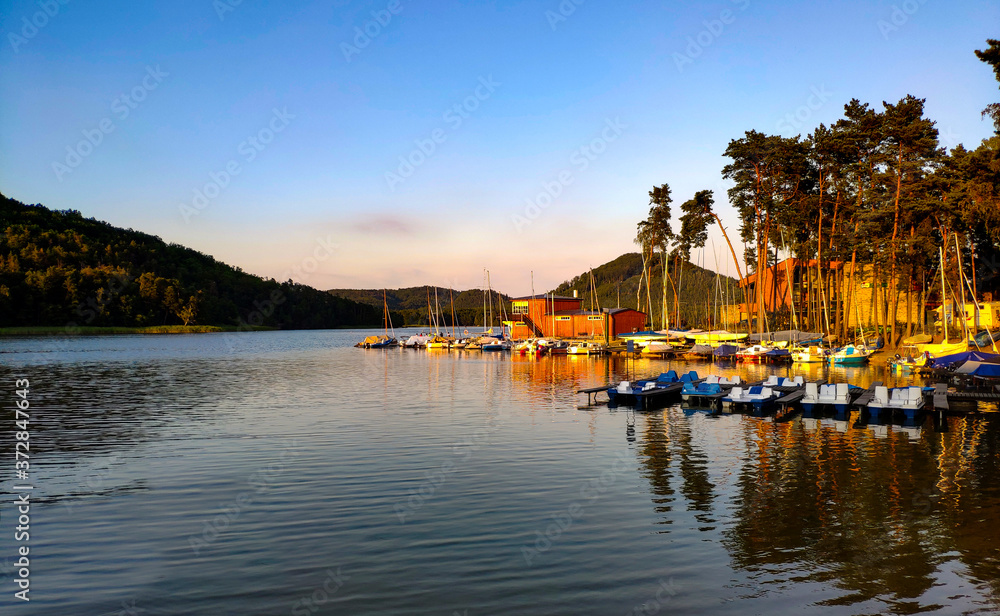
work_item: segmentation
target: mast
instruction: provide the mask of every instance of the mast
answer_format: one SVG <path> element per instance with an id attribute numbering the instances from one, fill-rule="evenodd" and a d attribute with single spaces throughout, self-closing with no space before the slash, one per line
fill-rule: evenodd
<path id="1" fill-rule="evenodd" d="M 962 319 L 963 330 L 968 338 L 968 333 L 967 320 L 965 310 L 965 299 L 964 295 L 965 291 L 964 280 L 964 276 L 958 239 L 958 232 L 956 231 L 954 235 L 956 250 L 957 265 L 959 281 Z"/>
<path id="2" fill-rule="evenodd" d="M 435 285 L 435 322 L 439 327 L 440 325 L 439 321 L 441 321 L 440 314 L 439 302 L 438 297 L 438 289 Z M 436 328 L 435 334 L 439 333 Z"/>
<path id="3" fill-rule="evenodd" d="M 489 319 L 490 327 L 492 328 L 493 307 L 492 292 L 490 274 L 488 269 L 486 270 L 487 284 L 487 293 L 489 297 Z"/>
<path id="4" fill-rule="evenodd" d="M 942 245 L 939 249 L 941 280 L 941 309 L 942 327 L 944 331 L 944 344 L 948 344 L 948 327 L 946 315 L 946 298 L 947 298 L 945 286 L 944 259 L 944 251 Z"/>
<path id="5" fill-rule="evenodd" d="M 556 326 L 557 326 L 556 322 L 557 320 L 555 315 L 556 309 L 556 304 L 555 293 L 553 290 L 552 295 L 552 318 L 553 336 L 556 337 Z"/>
<path id="6" fill-rule="evenodd" d="M 391 316 L 387 304 L 386 289 L 383 289 L 384 311 L 384 322 L 385 332 L 387 336 L 390 329 L 392 332 L 392 338 L 395 338 L 394 329 L 391 320 Z"/>
<path id="7" fill-rule="evenodd" d="M 795 306 L 795 299 L 793 281 L 792 275 L 789 269 L 789 261 L 791 253 L 789 252 L 783 236 L 783 229 L 781 229 L 781 239 L 785 249 L 789 256 L 785 261 L 786 279 L 786 286 L 788 290 L 789 302 L 790 303 L 793 329 L 798 329 L 797 318 Z M 829 324 L 827 320 L 828 333 L 829 335 Z"/>
<path id="8" fill-rule="evenodd" d="M 713 256 L 715 261 L 716 271 L 716 283 L 712 298 L 714 301 L 715 308 L 714 315 L 714 327 L 710 329 L 716 329 L 719 324 L 719 301 L 721 298 L 721 277 L 717 251 L 714 246 L 714 239 L 712 242 Z"/>
<path id="9" fill-rule="evenodd" d="M 429 331 L 433 331 L 434 329 L 429 293 L 429 286 L 426 287 L 427 299 L 428 317 Z"/>
<path id="10" fill-rule="evenodd" d="M 667 276 L 666 239 L 663 244 L 661 252 L 661 326 L 663 329 L 667 329 L 667 297 L 666 290 Z"/>
<path id="11" fill-rule="evenodd" d="M 456 319 L 454 306 L 454 302 L 453 289 L 449 288 L 451 304 L 452 322 L 452 337 L 455 338 L 456 336 Z"/>

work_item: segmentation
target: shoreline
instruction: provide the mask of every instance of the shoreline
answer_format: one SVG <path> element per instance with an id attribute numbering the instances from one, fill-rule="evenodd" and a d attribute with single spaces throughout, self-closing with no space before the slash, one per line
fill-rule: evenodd
<path id="1" fill-rule="evenodd" d="M 148 326 L 140 327 L 118 326 L 90 326 L 78 327 L 56 326 L 34 326 L 0 327 L 0 337 L 64 335 L 66 336 L 115 335 L 148 334 L 178 334 L 221 333 L 243 331 L 280 331 L 276 328 L 261 326 L 227 326 L 193 325 L 189 326 L 175 325 L 166 326 Z"/>

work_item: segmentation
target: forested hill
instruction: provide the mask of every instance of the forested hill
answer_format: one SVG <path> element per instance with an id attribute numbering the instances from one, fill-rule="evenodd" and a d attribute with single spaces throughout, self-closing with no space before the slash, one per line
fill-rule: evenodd
<path id="1" fill-rule="evenodd" d="M 420 326 L 428 324 L 428 302 L 440 316 L 439 323 L 451 324 L 452 294 L 454 299 L 454 309 L 457 323 L 464 325 L 479 325 L 483 324 L 484 296 L 482 289 L 473 289 L 460 292 L 441 287 L 421 286 L 406 288 L 385 290 L 385 299 L 390 311 L 396 312 L 401 321 L 393 321 L 396 326 L 409 325 Z M 330 289 L 329 294 L 374 306 L 381 310 L 383 303 L 383 289 Z M 492 297 L 494 315 L 498 310 L 498 297 L 502 298 L 506 312 L 510 313 L 509 297 L 494 291 Z"/>
<path id="2" fill-rule="evenodd" d="M 714 272 L 684 261 L 680 269 L 672 258 L 668 265 L 669 278 L 666 282 L 667 303 L 672 326 L 676 325 L 674 286 L 679 289 L 679 300 L 680 318 L 690 326 L 708 326 L 708 314 L 714 314 L 716 301 L 725 302 L 727 294 L 730 303 L 737 303 L 739 293 L 738 280 L 727 276 L 719 276 Z M 662 267 L 659 254 L 655 255 L 650 270 L 651 301 L 647 301 L 646 283 L 642 282 L 641 297 L 637 302 L 637 291 L 642 279 L 643 265 L 640 253 L 627 253 L 611 261 L 593 269 L 598 301 L 601 308 L 617 307 L 634 308 L 649 313 L 648 305 L 652 305 L 653 324 L 659 328 L 662 311 Z M 590 308 L 591 302 L 589 270 L 555 288 L 557 294 L 570 295 L 575 289 L 583 302 L 583 308 Z"/>
<path id="3" fill-rule="evenodd" d="M 158 237 L 82 216 L 77 210 L 57 211 L 38 205 L 26 205 L 0 194 L 0 326 L 150 326 L 185 324 L 238 326 L 246 324 L 295 329 L 382 325 L 382 309 L 333 296 L 305 285 L 264 279 L 216 260 L 210 256 L 176 244 L 167 244 Z"/>

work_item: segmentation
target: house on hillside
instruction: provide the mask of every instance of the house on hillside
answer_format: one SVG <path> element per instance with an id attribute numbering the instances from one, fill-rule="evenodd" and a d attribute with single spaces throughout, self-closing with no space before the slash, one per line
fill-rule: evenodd
<path id="1" fill-rule="evenodd" d="M 646 320 L 645 313 L 629 308 L 607 308 L 600 310 L 583 310 L 581 298 L 553 295 L 536 295 L 512 298 L 512 311 L 511 320 L 504 323 L 509 329 L 512 338 L 519 339 L 534 337 L 557 337 L 564 338 L 587 337 L 596 337 L 610 340 L 623 333 L 628 333 L 643 330 Z"/>

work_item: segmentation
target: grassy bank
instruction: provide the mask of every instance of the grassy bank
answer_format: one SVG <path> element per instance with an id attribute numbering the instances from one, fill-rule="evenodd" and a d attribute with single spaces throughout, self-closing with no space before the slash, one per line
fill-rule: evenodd
<path id="1" fill-rule="evenodd" d="M 45 335 L 110 335 L 133 334 L 175 334 L 208 333 L 247 331 L 270 331 L 276 328 L 260 326 L 218 326 L 196 325 L 187 326 L 179 325 L 169 325 L 165 326 L 135 327 L 75 327 L 41 326 L 7 327 L 0 328 L 0 336 Z"/>

